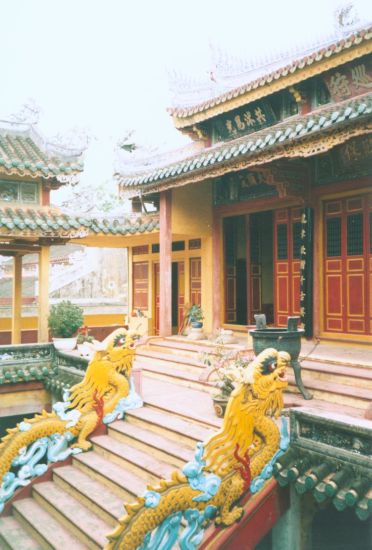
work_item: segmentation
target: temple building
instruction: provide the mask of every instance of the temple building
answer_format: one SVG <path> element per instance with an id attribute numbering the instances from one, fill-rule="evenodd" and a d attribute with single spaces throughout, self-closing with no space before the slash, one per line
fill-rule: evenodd
<path id="1" fill-rule="evenodd" d="M 0 548 L 35 550 L 46 549 L 164 550 L 172 548 L 210 550 L 369 550 L 371 538 L 372 490 L 371 482 L 372 298 L 372 28 L 365 28 L 308 49 L 303 53 L 252 68 L 237 86 L 171 109 L 175 127 L 193 138 L 193 144 L 173 153 L 123 165 L 116 175 L 122 194 L 131 197 L 133 215 L 116 221 L 67 215 L 49 205 L 49 190 L 64 183 L 67 174 L 82 171 L 79 152 L 53 151 L 29 128 L 0 130 L 0 253 L 14 257 L 12 344 L 0 345 Z M 47 340 L 49 246 L 66 242 L 93 247 L 128 248 L 129 324 L 91 342 L 90 356 L 61 351 Z M 39 343 L 21 343 L 21 257 L 39 253 Z M 201 306 L 204 327 L 193 326 L 187 335 L 182 334 L 191 306 Z M 247 344 L 247 327 L 257 321 L 257 326 Z"/>
<path id="2" fill-rule="evenodd" d="M 365 28 L 306 52 L 285 64 L 277 60 L 263 67 L 254 67 L 240 86 L 200 102 L 170 109 L 175 127 L 192 138 L 196 144 L 168 157 L 148 159 L 133 167 L 123 165 L 116 175 L 123 195 L 132 197 L 133 211 L 143 212 L 147 204 L 159 212 L 160 228 L 130 244 L 130 310 L 141 310 L 149 319 L 150 333 L 164 336 L 176 333 L 182 325 L 185 305 L 198 304 L 203 308 L 205 332 L 212 332 L 222 327 L 239 331 L 254 323 L 254 314 L 265 313 L 268 323 L 285 326 L 288 316 L 301 315 L 307 337 L 372 343 L 372 234 L 371 149 L 372 77 L 372 34 L 370 28 Z"/>

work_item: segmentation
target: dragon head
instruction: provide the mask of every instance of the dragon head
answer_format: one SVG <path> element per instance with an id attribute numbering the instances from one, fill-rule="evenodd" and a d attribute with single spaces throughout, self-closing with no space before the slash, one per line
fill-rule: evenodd
<path id="1" fill-rule="evenodd" d="M 135 348 L 136 342 L 140 337 L 136 334 L 129 332 L 124 329 L 118 329 L 112 336 L 112 337 L 106 348 L 106 357 L 114 366 L 119 372 L 127 371 L 129 375 L 131 369 L 133 360 L 135 353 Z"/>
<path id="2" fill-rule="evenodd" d="M 282 392 L 289 385 L 286 376 L 286 369 L 290 364 L 291 359 L 289 353 L 282 351 L 278 351 L 272 348 L 268 348 L 259 354 L 249 367 L 248 367 L 244 382 L 248 383 L 254 399 L 257 400 L 257 406 L 261 413 L 275 416 L 279 416 L 280 412 L 283 407 L 283 401 Z"/>

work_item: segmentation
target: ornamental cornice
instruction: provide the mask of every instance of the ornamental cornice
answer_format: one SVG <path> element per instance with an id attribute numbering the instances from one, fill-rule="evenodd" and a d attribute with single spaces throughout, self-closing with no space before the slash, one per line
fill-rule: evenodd
<path id="1" fill-rule="evenodd" d="M 372 120 L 359 126 L 349 127 L 337 131 L 325 132 L 316 137 L 299 139 L 294 143 L 279 146 L 266 152 L 261 152 L 251 156 L 237 160 L 227 161 L 216 166 L 193 172 L 192 175 L 170 179 L 162 184 L 149 185 L 141 189 L 143 193 L 162 191 L 169 189 L 220 177 L 228 173 L 235 172 L 246 169 L 251 169 L 271 163 L 278 160 L 287 159 L 291 159 L 300 157 L 305 158 L 324 153 L 330 150 L 336 146 L 344 143 L 355 137 L 366 135 L 372 133 Z M 129 196 L 137 196 L 139 191 L 138 187 L 131 192 L 125 193 Z"/>
<path id="2" fill-rule="evenodd" d="M 237 91 L 234 98 L 222 101 L 221 99 L 217 104 L 188 116 L 182 117 L 175 115 L 171 115 L 176 128 L 182 131 L 186 131 L 190 135 L 194 130 L 192 126 L 216 116 L 223 114 L 240 107 L 297 84 L 311 77 L 317 76 L 322 73 L 359 58 L 365 55 L 372 53 L 372 41 L 368 41 L 338 53 L 307 66 L 295 67 L 294 72 L 283 76 L 272 77 L 270 82 L 264 82 L 261 86 L 258 81 L 254 85 L 254 87 L 241 95 Z M 263 77 L 260 81 L 264 81 Z"/>

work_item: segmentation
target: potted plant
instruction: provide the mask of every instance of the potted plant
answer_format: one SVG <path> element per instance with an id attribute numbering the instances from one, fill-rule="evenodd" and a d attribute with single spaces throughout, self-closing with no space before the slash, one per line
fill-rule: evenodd
<path id="1" fill-rule="evenodd" d="M 94 342 L 94 338 L 89 333 L 89 328 L 85 325 L 78 328 L 77 341 L 77 348 L 80 356 L 89 357 L 92 353 L 92 347 L 89 345 Z"/>
<path id="2" fill-rule="evenodd" d="M 196 304 L 192 304 L 186 312 L 186 317 L 188 321 L 188 325 L 189 323 L 194 328 L 202 328 L 204 316 L 200 305 Z"/>
<path id="3" fill-rule="evenodd" d="M 74 336 L 79 327 L 83 324 L 83 309 L 69 301 L 63 301 L 52 306 L 50 310 L 50 314 L 48 320 L 48 324 L 53 337 L 52 339 L 55 347 L 61 351 L 70 351 L 74 349 L 78 338 Z"/>
<path id="4" fill-rule="evenodd" d="M 244 373 L 252 358 L 245 349 L 238 352 L 232 351 L 226 348 L 223 341 L 221 339 L 213 352 L 209 352 L 202 354 L 201 360 L 209 370 L 206 379 L 207 382 L 211 376 L 214 375 L 214 385 L 217 390 L 212 396 L 213 404 L 217 417 L 223 417 L 232 391 L 235 389 L 236 385 L 242 381 Z"/>

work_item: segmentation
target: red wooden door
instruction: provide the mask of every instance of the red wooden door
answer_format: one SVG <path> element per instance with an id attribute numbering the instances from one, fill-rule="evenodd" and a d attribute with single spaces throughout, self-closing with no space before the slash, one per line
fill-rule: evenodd
<path id="1" fill-rule="evenodd" d="M 148 309 L 148 262 L 134 262 L 133 265 L 132 275 L 133 291 L 133 309 L 137 309 L 144 310 Z"/>
<path id="2" fill-rule="evenodd" d="M 278 326 L 287 326 L 287 316 L 300 315 L 300 267 L 301 245 L 301 209 L 296 208 L 288 209 L 275 210 L 274 217 L 274 279 L 275 283 L 274 294 L 274 310 L 275 324 Z"/>
<path id="3" fill-rule="evenodd" d="M 371 322 L 372 314 L 371 308 L 372 276 L 371 230 L 372 216 L 372 194 L 363 196 L 352 197 L 326 202 L 324 206 L 324 255 L 325 259 L 324 280 L 324 331 L 329 332 L 355 334 L 372 334 Z"/>
<path id="4" fill-rule="evenodd" d="M 196 304 L 201 306 L 201 260 L 200 256 L 195 258 L 190 258 L 190 291 L 191 305 Z"/>
<path id="5" fill-rule="evenodd" d="M 159 335 L 160 327 L 160 264 L 155 262 L 154 267 L 154 330 L 156 335 Z"/>

